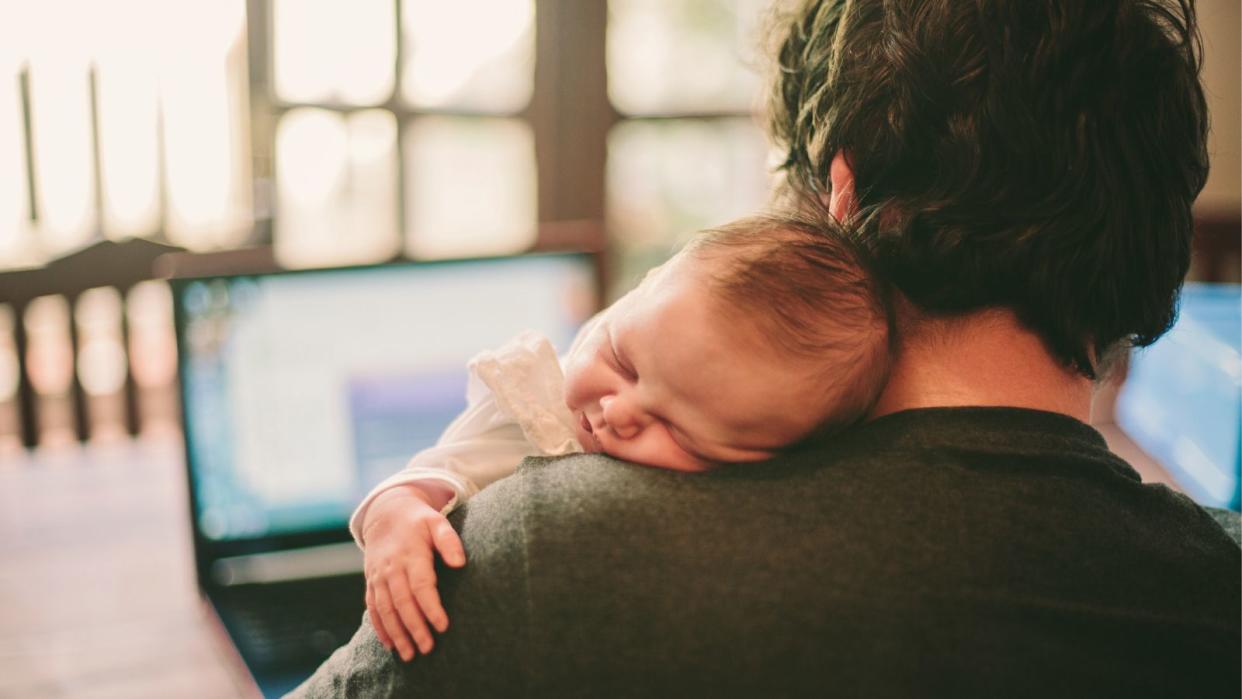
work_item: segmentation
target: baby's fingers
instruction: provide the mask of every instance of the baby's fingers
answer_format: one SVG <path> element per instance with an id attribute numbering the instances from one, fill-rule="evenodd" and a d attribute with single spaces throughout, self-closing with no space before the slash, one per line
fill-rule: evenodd
<path id="1" fill-rule="evenodd" d="M 466 564 L 464 549 L 459 536 L 450 524 L 447 519 L 441 518 L 430 527 L 434 545 L 444 562 L 451 567 L 462 567 Z"/>
<path id="2" fill-rule="evenodd" d="M 383 584 L 374 585 L 375 607 L 377 611 L 383 628 L 387 635 L 392 641 L 403 660 L 409 661 L 415 656 L 415 650 L 390 593 L 389 589 Z M 406 594 L 407 600 L 409 594 L 407 590 Z"/>
<path id="3" fill-rule="evenodd" d="M 424 618 L 424 612 L 420 610 L 405 581 L 398 576 L 394 576 L 389 586 L 389 590 L 401 621 L 418 647 L 419 652 L 426 654 L 430 652 L 434 644 L 431 633 Z M 407 662 L 410 658 L 403 656 Z"/>
<path id="4" fill-rule="evenodd" d="M 423 614 L 435 628 L 437 632 L 444 632 L 448 625 L 448 619 L 441 602 L 436 585 L 436 578 L 432 558 L 415 558 L 409 565 L 407 571 L 409 584 L 417 603 Z"/>
<path id="5" fill-rule="evenodd" d="M 384 628 L 383 622 L 379 614 L 375 601 L 375 595 L 372 585 L 368 582 L 365 596 L 365 600 L 369 619 L 377 638 L 386 649 L 393 650 L 393 641 Z"/>

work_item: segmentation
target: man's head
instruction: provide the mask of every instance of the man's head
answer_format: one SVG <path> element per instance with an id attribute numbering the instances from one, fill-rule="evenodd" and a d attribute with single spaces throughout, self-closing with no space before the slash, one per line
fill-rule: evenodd
<path id="1" fill-rule="evenodd" d="M 1190 207 L 1207 178 L 1206 107 L 1199 81 L 1199 44 L 1191 0 L 805 0 L 779 25 L 779 66 L 770 109 L 771 131 L 784 148 L 788 186 L 810 202 L 828 199 L 834 158 L 846 155 L 861 216 L 869 217 L 869 241 L 885 274 L 922 312 L 951 315 L 982 308 L 1007 307 L 1043 339 L 1053 356 L 1093 378 L 1099 358 L 1118 343 L 1150 344 L 1171 325 L 1177 293 L 1188 268 L 1192 230 Z"/>
<path id="2" fill-rule="evenodd" d="M 580 422 L 579 440 L 590 450 L 600 450 L 631 461 L 680 470 L 700 470 L 720 462 L 758 461 L 807 436 L 842 427 L 863 417 L 885 382 L 889 356 L 887 308 L 882 289 L 853 244 L 835 227 L 776 217 L 753 217 L 702 233 L 671 261 L 649 274 L 640 286 L 597 317 L 572 348 L 566 361 L 566 402 Z"/>

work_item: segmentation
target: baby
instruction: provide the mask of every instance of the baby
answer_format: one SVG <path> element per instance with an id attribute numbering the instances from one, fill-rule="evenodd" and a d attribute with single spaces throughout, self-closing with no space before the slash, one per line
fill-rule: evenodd
<path id="1" fill-rule="evenodd" d="M 849 236 L 834 225 L 765 214 L 699 233 L 678 255 L 648 274 L 639 286 L 584 325 L 561 365 L 548 342 L 530 332 L 472 361 L 467 410 L 451 424 L 436 446 L 415 456 L 406 469 L 376 487 L 351 518 L 351 530 L 365 553 L 366 603 L 378 639 L 406 661 L 433 648 L 433 630 L 443 632 L 449 623 L 435 586 L 434 552 L 453 568 L 466 564 L 462 544 L 444 515 L 479 489 L 511 473 L 525 456 L 601 452 L 634 463 L 687 472 L 764 460 L 799 442 L 833 433 L 863 418 L 884 384 L 890 360 L 889 320 L 884 292 Z"/>

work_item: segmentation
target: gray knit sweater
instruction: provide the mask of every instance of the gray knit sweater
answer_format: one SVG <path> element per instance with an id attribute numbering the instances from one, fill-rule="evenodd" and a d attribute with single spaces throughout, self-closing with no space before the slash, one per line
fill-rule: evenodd
<path id="1" fill-rule="evenodd" d="M 862 425 L 829 444 L 795 451 L 767 463 L 733 467 L 706 474 L 682 474 L 634 466 L 597 455 L 528 460 L 515 475 L 486 490 L 454 516 L 470 560 L 462 571 L 441 570 L 441 593 L 453 624 L 431 655 L 404 665 L 381 648 L 367 623 L 294 694 L 309 697 L 430 696 L 1059 696 L 1239 696 L 1240 688 L 1240 549 L 1212 518 L 1185 498 L 1159 486 L 1145 486 L 1091 428 L 1064 416 L 1016 409 L 934 409 L 899 413 Z"/>

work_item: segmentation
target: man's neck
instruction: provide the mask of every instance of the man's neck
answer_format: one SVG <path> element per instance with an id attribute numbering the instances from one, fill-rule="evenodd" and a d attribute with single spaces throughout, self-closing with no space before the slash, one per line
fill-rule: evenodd
<path id="1" fill-rule="evenodd" d="M 902 313 L 902 343 L 888 382 L 871 414 L 872 418 L 904 410 L 918 408 L 980 406 L 1027 408 L 1065 414 L 1084 422 L 1089 420 L 1093 383 L 1054 359 L 1040 338 L 1021 325 L 1011 311 L 1000 309 L 989 309 L 949 318 L 912 318 L 913 313 Z"/>

